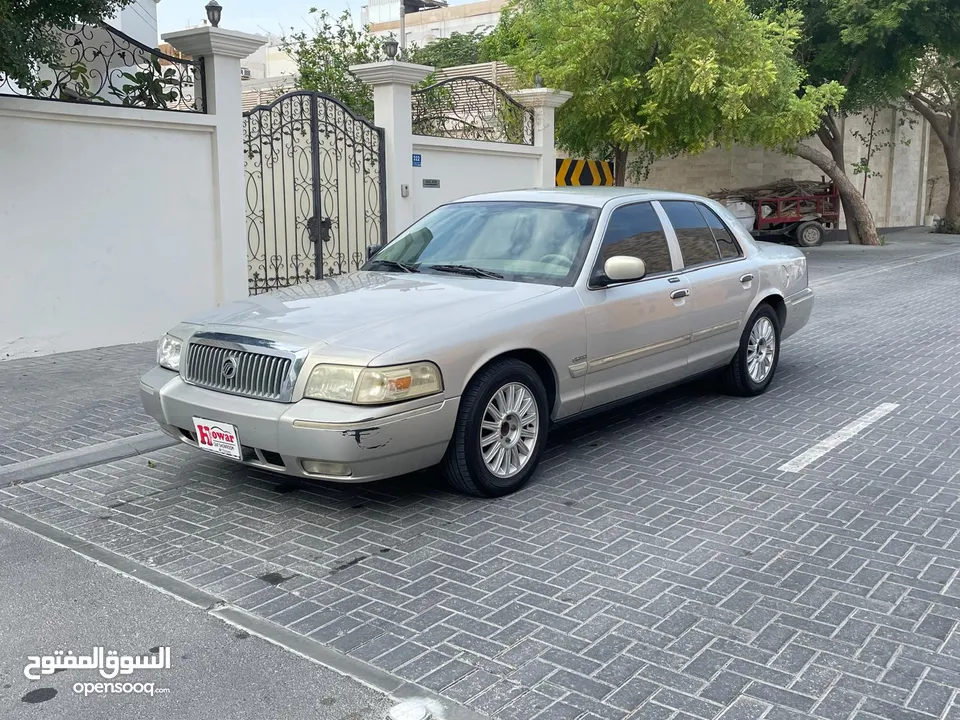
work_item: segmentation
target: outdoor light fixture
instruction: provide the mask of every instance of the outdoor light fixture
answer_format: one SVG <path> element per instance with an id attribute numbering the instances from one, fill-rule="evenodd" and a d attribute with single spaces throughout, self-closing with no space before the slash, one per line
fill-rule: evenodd
<path id="1" fill-rule="evenodd" d="M 538 73 L 536 73 L 534 79 L 534 83 L 536 88 L 542 88 L 543 86 L 543 80 L 542 76 Z"/>
<path id="2" fill-rule="evenodd" d="M 415 700 L 409 700 L 401 703 L 391 708 L 388 712 L 388 720 L 430 720 L 433 716 L 427 707 L 423 704 Z"/>
<path id="3" fill-rule="evenodd" d="M 211 0 L 205 7 L 206 15 L 209 22 L 212 27 L 218 27 L 221 19 L 222 8 L 216 0 Z"/>
<path id="4" fill-rule="evenodd" d="M 399 44 L 397 40 L 391 35 L 383 44 L 383 48 L 388 60 L 395 60 L 398 52 Z"/>

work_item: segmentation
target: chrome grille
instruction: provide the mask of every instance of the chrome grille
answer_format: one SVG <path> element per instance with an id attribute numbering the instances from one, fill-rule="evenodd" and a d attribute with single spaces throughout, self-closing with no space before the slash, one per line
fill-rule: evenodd
<path id="1" fill-rule="evenodd" d="M 188 349 L 184 378 L 189 383 L 212 390 L 266 400 L 287 401 L 290 387 L 289 378 L 292 361 L 289 357 L 257 353 L 199 342 L 190 342 Z M 231 357 L 235 364 L 235 372 L 228 378 L 223 369 Z"/>

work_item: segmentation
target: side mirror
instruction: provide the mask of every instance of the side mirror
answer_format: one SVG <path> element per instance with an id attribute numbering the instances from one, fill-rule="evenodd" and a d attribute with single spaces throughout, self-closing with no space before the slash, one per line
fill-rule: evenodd
<path id="1" fill-rule="evenodd" d="M 598 285 L 605 286 L 615 283 L 633 281 L 641 279 L 646 275 L 645 263 L 641 259 L 629 256 L 612 256 L 605 261 L 602 272 L 597 274 L 595 281 Z"/>
<path id="2" fill-rule="evenodd" d="M 380 249 L 382 249 L 383 245 L 376 245 L 374 246 L 368 246 L 366 249 L 366 254 L 367 260 L 371 259 Z"/>

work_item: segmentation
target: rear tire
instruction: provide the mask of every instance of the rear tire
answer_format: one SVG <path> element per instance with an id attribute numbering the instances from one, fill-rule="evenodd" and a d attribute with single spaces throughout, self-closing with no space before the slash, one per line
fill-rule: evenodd
<path id="1" fill-rule="evenodd" d="M 795 229 L 795 235 L 798 245 L 802 247 L 814 247 L 822 244 L 825 236 L 825 231 L 822 225 L 817 222 L 810 221 L 802 223 Z"/>
<path id="2" fill-rule="evenodd" d="M 455 430 L 440 468 L 448 483 L 459 492 L 482 497 L 497 497 L 509 494 L 521 488 L 536 471 L 545 445 L 549 420 L 547 394 L 542 380 L 533 368 L 520 360 L 507 359 L 497 361 L 483 369 L 473 378 L 461 398 Z"/>
<path id="3" fill-rule="evenodd" d="M 746 326 L 741 337 L 740 346 L 734 358 L 724 371 L 723 378 L 725 387 L 730 394 L 747 397 L 759 395 L 766 391 L 775 376 L 779 360 L 781 328 L 779 318 L 776 312 L 770 305 L 763 303 L 756 309 Z"/>

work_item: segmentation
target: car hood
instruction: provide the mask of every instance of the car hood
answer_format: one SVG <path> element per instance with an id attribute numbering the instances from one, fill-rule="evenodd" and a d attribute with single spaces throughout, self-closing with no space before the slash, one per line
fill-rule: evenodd
<path id="1" fill-rule="evenodd" d="M 305 347 L 338 346 L 364 350 L 379 354 L 409 341 L 420 332 L 457 327 L 471 320 L 559 289 L 555 286 L 493 280 L 460 276 L 371 272 L 356 273 L 308 282 L 246 299 L 188 319 L 188 323 L 207 326 L 223 326 L 238 334 L 248 333 L 253 336 L 263 333 L 298 336 Z"/>

